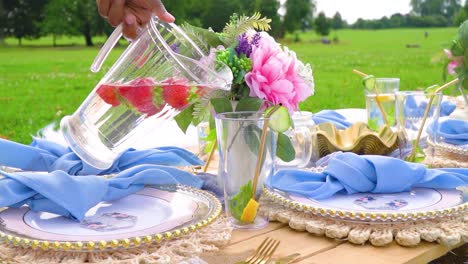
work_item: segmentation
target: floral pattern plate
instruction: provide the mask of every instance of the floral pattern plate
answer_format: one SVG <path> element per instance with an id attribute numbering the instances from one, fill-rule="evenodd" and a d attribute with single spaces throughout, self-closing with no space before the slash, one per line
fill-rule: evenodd
<path id="1" fill-rule="evenodd" d="M 136 247 L 145 244 L 157 243 L 163 240 L 169 240 L 189 233 L 210 224 L 221 213 L 221 204 L 214 196 L 204 191 L 185 186 L 172 185 L 161 187 L 147 187 L 134 194 L 113 202 L 102 202 L 88 211 L 84 220 L 80 222 L 50 213 L 32 211 L 27 207 L 0 209 L 0 243 L 9 243 L 10 245 L 47 250 L 86 251 L 98 251 L 103 250 Z"/>
<path id="2" fill-rule="evenodd" d="M 443 189 L 415 188 L 409 192 L 394 193 L 386 194 L 360 193 L 349 195 L 341 194 L 337 194 L 327 199 L 319 200 L 310 199 L 302 196 L 290 194 L 277 190 L 272 190 L 264 188 L 264 194 L 268 198 L 287 207 L 309 213 L 326 217 L 337 218 L 347 220 L 369 222 L 387 222 L 392 221 L 396 222 L 411 221 L 419 219 L 429 219 L 445 217 L 459 214 L 468 210 L 468 197 L 466 190 L 458 189 Z"/>

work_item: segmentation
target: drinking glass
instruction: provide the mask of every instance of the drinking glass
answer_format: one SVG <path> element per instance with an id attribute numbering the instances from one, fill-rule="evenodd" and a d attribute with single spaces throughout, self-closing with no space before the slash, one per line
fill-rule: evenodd
<path id="1" fill-rule="evenodd" d="M 314 155 L 315 145 L 316 141 L 315 139 L 316 135 L 315 130 L 315 123 L 312 119 L 313 114 L 310 112 L 298 111 L 293 113 L 291 117 L 293 124 L 294 125 L 283 134 L 289 137 L 291 143 L 294 148 L 295 152 L 295 159 L 289 162 L 285 162 L 278 158 L 277 159 L 277 168 L 286 167 L 293 167 L 302 168 L 308 165 L 312 158 L 315 160 L 318 153 Z"/>
<path id="2" fill-rule="evenodd" d="M 409 155 L 413 148 L 413 143 L 417 138 L 420 132 L 421 134 L 417 145 L 422 149 L 427 147 L 428 128 L 432 129 L 436 129 L 439 111 L 437 111 L 442 99 L 442 93 L 433 94 L 429 94 L 422 91 L 400 91 L 396 93 L 396 110 L 397 124 L 400 152 L 400 158 L 404 159 Z M 425 114 L 426 108 L 430 104 L 425 122 L 422 121 Z"/>
<path id="3" fill-rule="evenodd" d="M 257 201 L 261 193 L 265 179 L 274 173 L 274 164 L 276 152 L 276 133 L 269 128 L 264 129 L 264 124 L 267 119 L 262 112 L 247 112 L 233 112 L 217 114 L 215 117 L 219 154 L 219 175 L 222 179 L 224 187 L 225 209 L 230 222 L 234 228 L 243 229 L 254 229 L 261 228 L 267 225 L 268 221 L 265 217 L 257 215 L 253 221 L 244 221 L 242 217 L 246 206 L 250 199 L 253 198 Z M 260 160 L 258 181 L 255 187 L 254 175 L 256 171 L 257 161 Z M 263 132 L 265 135 L 264 147 L 260 158 L 258 158 L 259 152 L 261 148 L 261 139 Z"/>
<path id="4" fill-rule="evenodd" d="M 173 117 L 203 96 L 217 89 L 229 90 L 233 75 L 227 66 L 215 60 L 213 56 L 206 56 L 184 32 L 174 24 L 162 22 L 153 16 L 137 39 L 133 41 L 81 105 L 73 114 L 61 120 L 61 131 L 73 151 L 84 161 L 94 167 L 101 169 L 109 168 L 122 152 L 132 147 L 136 140 L 143 138 L 156 129 L 163 129 L 162 124 Z M 103 47 L 92 67 L 93 71 L 97 71 L 108 53 L 122 33 L 118 27 Z"/>
<path id="5" fill-rule="evenodd" d="M 391 127 L 395 127 L 395 92 L 399 90 L 400 80 L 399 78 L 375 78 L 375 85 L 373 90 L 365 89 L 365 97 L 367 116 L 368 123 L 369 127 L 377 131 L 382 126 L 387 124 Z"/>

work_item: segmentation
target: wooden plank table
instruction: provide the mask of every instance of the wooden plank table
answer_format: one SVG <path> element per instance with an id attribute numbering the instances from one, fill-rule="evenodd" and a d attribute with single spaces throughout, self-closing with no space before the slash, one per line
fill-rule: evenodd
<path id="1" fill-rule="evenodd" d="M 234 230 L 232 239 L 227 247 L 224 248 L 216 254 L 234 255 L 238 255 L 249 250 L 255 249 L 267 237 L 278 239 L 282 242 L 275 253 L 274 257 L 283 257 L 295 253 L 299 253 L 302 255 L 293 263 L 317 263 L 321 264 L 332 263 L 387 264 L 400 264 L 398 263 L 413 264 L 426 263 L 444 255 L 454 248 L 464 245 L 460 244 L 452 248 L 448 248 L 439 244 L 423 242 L 416 247 L 404 247 L 400 246 L 395 243 L 385 247 L 375 247 L 368 244 L 364 245 L 354 245 L 347 242 L 314 235 L 307 232 L 301 232 L 293 230 L 286 224 L 276 222 L 272 222 L 264 229 L 253 231 Z"/>

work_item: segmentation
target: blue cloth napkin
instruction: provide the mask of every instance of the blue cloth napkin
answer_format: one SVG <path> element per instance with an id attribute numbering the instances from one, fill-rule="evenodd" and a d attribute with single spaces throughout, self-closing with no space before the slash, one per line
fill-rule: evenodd
<path id="1" fill-rule="evenodd" d="M 107 179 L 101 176 L 90 175 L 86 176 L 73 176 L 59 170 L 48 173 L 32 172 L 25 172 L 7 173 L 0 170 L 0 174 L 6 178 L 0 178 L 0 207 L 19 207 L 27 204 L 31 210 L 48 212 L 79 220 L 83 219 L 88 210 L 102 201 L 113 201 L 129 195 L 143 189 L 145 185 L 185 184 L 199 189 L 203 185 L 203 181 L 190 173 L 170 167 L 157 165 L 139 165 L 123 171 L 111 179 Z"/>
<path id="2" fill-rule="evenodd" d="M 447 119 L 440 122 L 438 126 L 438 131 L 433 131 L 433 127 L 428 128 L 428 133 L 432 134 L 435 133 L 437 137 L 439 137 L 445 142 L 450 144 L 459 145 L 468 145 L 468 121 L 457 119 Z"/>
<path id="3" fill-rule="evenodd" d="M 418 104 L 414 98 L 413 96 L 408 96 L 406 102 L 405 101 L 404 112 L 405 116 L 412 117 L 421 117 L 421 119 L 424 115 L 425 110 L 427 106 L 427 101 L 423 101 Z M 450 115 L 456 108 L 456 104 L 453 103 L 449 101 L 442 101 L 440 107 L 440 116 L 442 117 Z M 431 108 L 429 114 L 432 114 L 433 108 Z"/>
<path id="4" fill-rule="evenodd" d="M 468 168 L 427 169 L 424 165 L 406 162 L 401 160 L 389 157 L 373 155 L 359 155 L 352 153 L 339 153 L 331 158 L 328 162 L 328 165 L 322 173 L 316 173 L 308 171 L 293 169 L 279 171 L 274 175 L 268 178 L 266 182 L 267 186 L 286 192 L 302 195 L 309 198 L 316 199 L 323 199 L 328 198 L 337 193 L 351 194 L 364 192 L 379 193 L 391 193 L 408 191 L 415 187 L 438 188 L 452 188 L 468 185 Z"/>
<path id="5" fill-rule="evenodd" d="M 333 110 L 323 110 L 319 112 L 315 114 L 314 114 L 312 118 L 316 125 L 317 124 L 325 123 L 329 122 L 335 125 L 336 128 L 341 129 L 345 129 L 352 125 L 352 123 L 348 121 L 346 121 L 346 118 L 340 114 Z"/>
<path id="6" fill-rule="evenodd" d="M 204 163 L 194 154 L 186 150 L 176 147 L 162 147 L 144 150 L 129 149 L 120 156 L 109 169 L 103 170 L 97 169 L 84 162 L 69 148 L 51 141 L 35 138 L 31 145 L 26 145 L 2 139 L 0 139 L 0 165 L 8 166 L 30 171 L 49 171 L 61 170 L 73 175 L 101 175 L 105 174 L 116 173 L 140 164 L 150 164 L 176 166 L 200 165 Z"/>

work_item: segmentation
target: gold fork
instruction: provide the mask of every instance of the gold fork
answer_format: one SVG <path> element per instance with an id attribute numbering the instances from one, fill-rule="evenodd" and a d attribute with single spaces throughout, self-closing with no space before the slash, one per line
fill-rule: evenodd
<path id="1" fill-rule="evenodd" d="M 249 257 L 245 260 L 245 263 L 252 264 L 264 264 L 269 260 L 270 260 L 273 254 L 276 250 L 280 243 L 280 241 L 275 239 L 266 238 L 259 246 L 255 251 L 253 255 Z"/>

